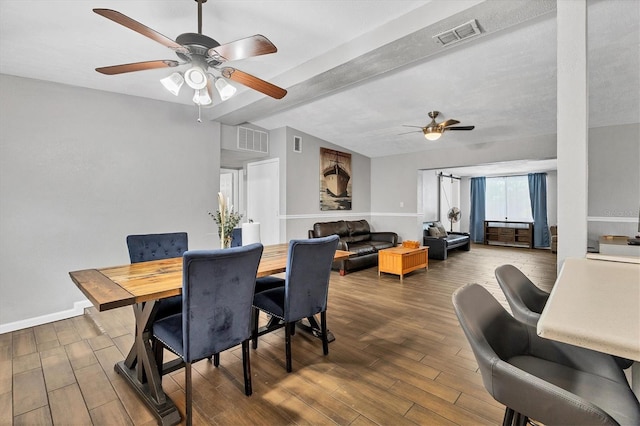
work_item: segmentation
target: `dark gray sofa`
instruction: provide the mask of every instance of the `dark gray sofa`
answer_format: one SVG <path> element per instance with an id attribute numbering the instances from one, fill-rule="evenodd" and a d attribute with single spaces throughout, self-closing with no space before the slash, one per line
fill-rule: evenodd
<path id="1" fill-rule="evenodd" d="M 345 260 L 333 262 L 333 269 L 340 271 L 340 275 L 344 275 L 348 272 L 359 269 L 367 268 L 378 264 L 378 250 L 397 246 L 398 238 L 397 233 L 391 232 L 371 232 L 369 224 L 366 220 L 350 221 L 339 220 L 341 221 L 315 223 L 312 230 L 307 231 L 309 238 L 316 238 L 336 234 L 340 236 L 340 241 L 338 245 L 338 249 L 353 252 L 352 256 Z"/>
<path id="2" fill-rule="evenodd" d="M 442 260 L 446 260 L 448 255 L 449 250 L 460 248 L 466 251 L 470 251 L 470 234 L 458 232 L 447 232 L 440 222 L 423 222 L 423 245 L 429 247 L 429 258 Z M 433 231 L 431 228 L 435 228 Z"/>

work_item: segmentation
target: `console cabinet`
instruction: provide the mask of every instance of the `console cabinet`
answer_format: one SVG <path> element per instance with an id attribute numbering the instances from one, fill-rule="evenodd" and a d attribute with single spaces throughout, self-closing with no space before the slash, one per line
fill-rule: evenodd
<path id="1" fill-rule="evenodd" d="M 489 244 L 515 246 L 533 248 L 533 223 L 529 222 L 495 221 L 484 221 L 484 244 Z"/>

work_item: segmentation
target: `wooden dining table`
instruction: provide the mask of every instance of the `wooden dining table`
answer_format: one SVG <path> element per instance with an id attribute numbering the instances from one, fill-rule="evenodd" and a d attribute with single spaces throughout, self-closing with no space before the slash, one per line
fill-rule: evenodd
<path id="1" fill-rule="evenodd" d="M 155 317 L 157 301 L 181 294 L 183 278 L 182 271 L 183 261 L 182 257 L 135 263 L 119 266 L 73 271 L 69 273 L 72 280 L 100 312 L 125 306 L 132 306 L 135 318 L 135 340 L 126 358 L 115 365 L 115 369 L 138 394 L 155 415 L 161 425 L 173 425 L 180 423 L 181 417 L 173 401 L 167 397 L 162 388 L 162 375 L 182 367 L 182 361 L 178 359 L 162 364 L 162 357 L 154 352 L 151 327 Z M 289 245 L 281 244 L 265 246 L 258 268 L 257 278 L 285 272 Z M 339 260 L 348 258 L 352 252 L 337 250 L 334 259 Z M 317 337 L 319 328 L 311 324 L 310 328 Z M 310 318 L 312 324 L 316 319 Z"/>

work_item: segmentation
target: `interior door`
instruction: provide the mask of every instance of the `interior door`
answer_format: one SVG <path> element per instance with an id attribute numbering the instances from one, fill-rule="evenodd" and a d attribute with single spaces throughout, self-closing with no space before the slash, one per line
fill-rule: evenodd
<path id="1" fill-rule="evenodd" d="M 261 242 L 265 245 L 276 244 L 280 243 L 279 194 L 279 159 L 271 159 L 247 164 L 247 220 L 251 219 L 255 222 L 260 223 L 260 236 Z"/>

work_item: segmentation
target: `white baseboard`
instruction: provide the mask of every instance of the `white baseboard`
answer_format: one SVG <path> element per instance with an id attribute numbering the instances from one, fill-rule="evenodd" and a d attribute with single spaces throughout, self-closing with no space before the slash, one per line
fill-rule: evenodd
<path id="1" fill-rule="evenodd" d="M 92 304 L 88 299 L 83 301 L 75 302 L 73 308 L 68 310 L 56 312 L 36 317 L 26 319 L 5 324 L 0 324 L 0 334 L 2 334 L 26 328 L 40 325 L 65 319 L 84 314 L 83 313 L 85 308 L 92 306 Z"/>

